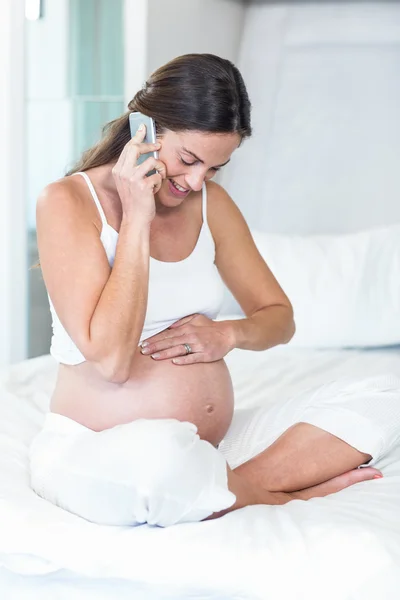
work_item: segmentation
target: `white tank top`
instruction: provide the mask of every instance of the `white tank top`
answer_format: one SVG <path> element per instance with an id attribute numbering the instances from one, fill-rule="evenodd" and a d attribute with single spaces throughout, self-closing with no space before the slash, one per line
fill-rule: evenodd
<path id="1" fill-rule="evenodd" d="M 221 278 L 215 265 L 215 244 L 207 222 L 207 187 L 203 183 L 202 196 L 202 210 L 203 224 L 195 248 L 187 258 L 177 262 L 164 262 L 150 257 L 148 303 L 143 330 L 140 338 L 140 342 L 166 329 L 176 321 L 190 314 L 201 313 L 214 320 L 222 306 L 224 289 Z M 82 363 L 86 360 L 62 325 L 49 298 L 53 330 L 50 353 L 60 363 L 71 365 Z M 110 266 L 113 266 L 118 238 L 118 232 L 109 225 L 95 190 L 86 172 L 78 173 L 85 179 L 101 217 L 102 227 L 100 239 L 104 247 Z"/>

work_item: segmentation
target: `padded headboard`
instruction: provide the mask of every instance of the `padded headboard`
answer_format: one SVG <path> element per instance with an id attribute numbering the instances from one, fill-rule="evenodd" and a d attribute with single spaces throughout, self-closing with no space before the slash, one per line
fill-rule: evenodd
<path id="1" fill-rule="evenodd" d="M 264 231 L 286 233 L 332 233 L 354 231 L 400 221 L 400 2 L 364 2 L 251 4 L 247 7 L 239 63 L 247 85 L 253 106 L 254 135 L 237 152 L 221 177 L 221 181 L 241 208 L 250 225 Z"/>

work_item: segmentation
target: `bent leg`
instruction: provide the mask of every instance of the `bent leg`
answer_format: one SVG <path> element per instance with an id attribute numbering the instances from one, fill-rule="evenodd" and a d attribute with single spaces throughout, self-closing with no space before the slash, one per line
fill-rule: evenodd
<path id="1" fill-rule="evenodd" d="M 363 479 L 372 478 L 380 473 L 371 469 L 354 469 L 369 462 L 374 464 L 400 442 L 400 379 L 390 375 L 371 378 L 360 381 L 343 380 L 331 383 L 293 398 L 282 405 L 256 411 L 240 411 L 221 447 L 221 451 L 236 474 L 246 479 L 250 483 L 275 492 L 290 492 L 309 489 L 298 497 L 307 498 L 332 492 Z M 338 475 L 342 478 L 334 480 Z"/>
<path id="2" fill-rule="evenodd" d="M 259 455 L 235 469 L 235 473 L 244 477 L 270 491 L 292 492 L 315 486 L 356 468 L 370 461 L 372 457 L 357 450 L 342 440 L 323 430 L 307 423 L 300 423 L 291 427 L 280 436 L 272 445 Z"/>
<path id="3" fill-rule="evenodd" d="M 282 505 L 296 499 L 307 500 L 317 497 L 323 497 L 337 492 L 357 483 L 373 479 L 381 476 L 380 472 L 373 468 L 366 468 L 364 469 L 356 469 L 335 477 L 324 483 L 317 485 L 298 491 L 292 492 L 270 491 L 261 487 L 260 482 L 245 473 L 238 474 L 234 471 L 228 469 L 228 486 L 230 491 L 236 495 L 236 501 L 232 506 L 222 511 L 213 514 L 207 519 L 212 519 L 220 517 L 229 512 L 251 505 Z"/>
<path id="4" fill-rule="evenodd" d="M 60 415 L 48 414 L 44 428 L 34 441 L 30 450 L 32 488 L 42 497 L 73 513 L 94 522 L 113 525 L 133 525 L 144 522 L 162 526 L 199 520 L 252 504 L 283 504 L 292 499 L 325 495 L 354 483 L 351 475 L 337 482 L 319 483 L 364 463 L 372 456 L 375 461 L 399 441 L 400 407 L 400 384 L 383 388 L 385 382 L 375 382 L 375 387 L 367 381 L 346 387 L 328 386 L 290 401 L 272 411 L 244 411 L 246 419 L 236 419 L 219 451 L 207 442 L 199 439 L 194 425 L 173 420 L 140 420 L 100 432 L 94 432 Z M 372 478 L 371 469 L 358 470 L 357 478 Z M 286 492 L 297 488 L 304 491 Z"/>
<path id="5" fill-rule="evenodd" d="M 98 524 L 132 526 L 145 523 L 164 527 L 178 523 L 202 520 L 213 513 L 230 507 L 235 501 L 235 496 L 228 490 L 226 461 L 218 450 L 209 443 L 200 439 L 193 424 L 170 419 L 138 420 L 98 432 L 93 431 L 63 416 L 49 413 L 42 430 L 34 440 L 30 450 L 31 486 L 38 495 L 65 510 Z"/>

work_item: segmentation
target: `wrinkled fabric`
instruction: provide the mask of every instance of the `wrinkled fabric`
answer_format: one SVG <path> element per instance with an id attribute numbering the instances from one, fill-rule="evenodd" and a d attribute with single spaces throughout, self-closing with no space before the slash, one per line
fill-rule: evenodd
<path id="1" fill-rule="evenodd" d="M 214 513 L 232 507 L 236 498 L 227 487 L 227 462 L 232 469 L 261 453 L 292 425 L 303 422 L 319 427 L 341 439 L 361 452 L 371 455 L 370 465 L 375 464 L 400 442 L 400 378 L 392 374 L 362 379 L 342 379 L 302 392 L 284 403 L 268 407 L 236 411 L 229 431 L 217 450 L 208 442 L 200 439 L 195 425 L 173 419 L 138 420 L 99 432 L 93 431 L 64 416 L 48 413 L 43 429 L 33 441 L 30 452 L 32 487 L 39 496 L 68 511 L 95 523 L 113 525 L 137 525 L 145 523 L 165 527 L 179 523 L 202 520 Z"/>

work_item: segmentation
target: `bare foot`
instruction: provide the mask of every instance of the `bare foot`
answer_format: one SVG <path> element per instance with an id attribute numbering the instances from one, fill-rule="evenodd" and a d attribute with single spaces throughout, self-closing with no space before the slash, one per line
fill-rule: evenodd
<path id="1" fill-rule="evenodd" d="M 253 486 L 244 478 L 237 475 L 228 468 L 228 474 L 229 488 L 236 496 L 237 500 L 233 506 L 223 511 L 213 514 L 205 520 L 219 518 L 227 513 L 246 506 L 259 504 L 272 505 L 282 505 L 296 499 L 307 500 L 316 497 L 324 497 L 342 490 L 352 485 L 365 481 L 383 477 L 382 473 L 378 470 L 370 467 L 365 467 L 360 469 L 354 469 L 320 484 L 295 492 L 271 492 L 257 486 Z"/>
<path id="2" fill-rule="evenodd" d="M 318 485 L 295 492 L 291 493 L 292 499 L 300 499 L 307 500 L 316 497 L 323 497 L 335 493 L 352 485 L 365 481 L 383 477 L 381 472 L 371 467 L 366 467 L 352 470 Z"/>

